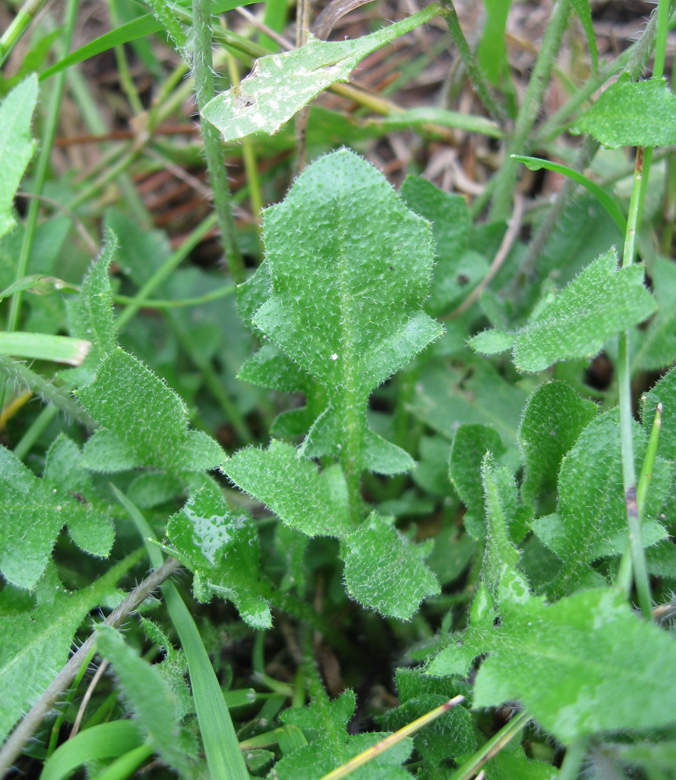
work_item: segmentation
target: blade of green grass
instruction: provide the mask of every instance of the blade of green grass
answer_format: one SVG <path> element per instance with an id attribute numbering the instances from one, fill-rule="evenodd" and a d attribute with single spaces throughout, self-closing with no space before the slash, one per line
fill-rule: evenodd
<path id="1" fill-rule="evenodd" d="M 141 764 L 153 754 L 153 748 L 148 744 L 143 744 L 120 756 L 101 772 L 96 775 L 94 780 L 125 780 L 132 775 Z"/>
<path id="2" fill-rule="evenodd" d="M 530 171 L 536 171 L 543 168 L 563 175 L 584 187 L 597 198 L 600 203 L 618 226 L 622 233 L 626 232 L 626 220 L 615 200 L 601 187 L 583 174 L 565 165 L 539 158 L 513 154 L 512 159 L 523 163 Z"/>
<path id="3" fill-rule="evenodd" d="M 162 590 L 167 607 L 187 659 L 197 716 L 212 780 L 250 780 L 246 767 L 223 694 L 196 625 L 175 586 L 170 583 L 164 583 Z M 131 517 L 143 539 L 152 565 L 155 569 L 163 564 L 163 557 L 159 548 L 151 542 L 156 542 L 156 536 L 140 511 L 121 491 L 111 485 L 118 500 Z"/>
<path id="4" fill-rule="evenodd" d="M 40 81 L 45 80 L 73 65 L 116 47 L 163 30 L 163 26 L 152 13 L 148 13 L 111 31 L 99 37 L 60 60 L 41 74 Z M 255 0 L 216 0 L 213 4 L 213 14 L 219 14 L 243 5 L 248 5 Z"/>
<path id="5" fill-rule="evenodd" d="M 45 763 L 40 780 L 60 780 L 69 776 L 75 769 L 88 762 L 96 760 L 117 758 L 141 745 L 142 741 L 138 726 L 134 720 L 117 720 L 90 728 L 63 743 Z"/>
<path id="6" fill-rule="evenodd" d="M 91 345 L 89 341 L 75 338 L 38 333 L 20 332 L 15 333 L 5 332 L 0 334 L 0 354 L 21 358 L 38 359 L 68 364 L 76 366 L 81 364 L 89 351 Z"/>

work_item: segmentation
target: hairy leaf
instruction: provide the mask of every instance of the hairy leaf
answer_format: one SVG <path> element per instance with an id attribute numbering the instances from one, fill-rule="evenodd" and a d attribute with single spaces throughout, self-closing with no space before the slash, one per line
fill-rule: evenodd
<path id="1" fill-rule="evenodd" d="M 543 599 L 531 596 L 524 579 L 507 569 L 500 584 L 498 598 L 501 624 L 488 628 L 486 621 L 472 622 L 462 636 L 462 643 L 444 648 L 431 663 L 427 673 L 435 675 L 466 673 L 474 657 L 488 653 L 477 674 L 473 702 L 475 707 L 497 706 L 509 700 L 519 700 L 543 727 L 564 743 L 570 743 L 578 737 L 604 731 L 654 728 L 674 723 L 676 715 L 670 703 L 676 693 L 676 682 L 669 670 L 676 669 L 676 645 L 672 636 L 641 620 L 628 605 L 623 594 L 617 589 L 595 589 L 575 594 L 548 606 Z"/>
<path id="2" fill-rule="evenodd" d="M 653 421 L 658 403 L 662 403 L 663 407 L 662 412 L 660 437 L 658 443 L 658 454 L 671 461 L 676 461 L 676 368 L 672 368 L 643 398 L 642 419 L 645 428 L 649 429 Z"/>
<path id="3" fill-rule="evenodd" d="M 557 513 L 534 521 L 532 527 L 537 537 L 565 563 L 564 570 L 549 584 L 549 592 L 560 595 L 577 589 L 581 582 L 589 582 L 590 572 L 587 566 L 598 558 L 623 554 L 627 540 L 627 526 L 622 473 L 622 458 L 618 412 L 616 408 L 596 418 L 584 430 L 573 447 L 563 459 L 559 479 L 559 499 Z M 663 527 L 653 519 L 658 512 L 669 490 L 671 478 L 669 465 L 659 458 L 655 465 L 643 530 L 644 545 L 655 544 L 667 534 Z M 646 435 L 638 425 L 634 425 L 634 446 L 638 469 L 646 448 Z"/>
<path id="4" fill-rule="evenodd" d="M 524 411 L 518 433 L 518 442 L 526 464 L 525 476 L 521 486 L 522 500 L 532 503 L 541 492 L 555 490 L 562 458 L 571 448 L 582 431 L 596 416 L 597 408 L 593 402 L 579 397 L 565 382 L 556 381 L 543 384 L 532 394 Z"/>
<path id="5" fill-rule="evenodd" d="M 114 538 L 114 529 L 105 512 L 91 505 L 93 491 L 89 476 L 82 468 L 82 458 L 79 447 L 62 434 L 53 444 L 47 456 L 43 479 L 38 479 L 10 450 L 0 447 L 0 570 L 7 581 L 24 588 L 32 589 L 45 571 L 59 532 L 64 525 L 68 525 L 71 537 L 82 549 L 91 554 L 104 557 L 110 552 Z"/>
<path id="6" fill-rule="evenodd" d="M 13 203 L 15 195 L 26 168 L 35 151 L 36 144 L 31 135 L 31 123 L 37 100 L 38 92 L 37 76 L 32 75 L 12 90 L 5 98 L 0 106 L 0 238 L 9 232 L 17 222 L 13 212 Z"/>
<path id="7" fill-rule="evenodd" d="M 240 450 L 225 462 L 222 467 L 223 472 L 241 489 L 265 503 L 285 524 L 310 536 L 323 535 L 345 538 L 350 529 L 346 484 L 341 470 L 336 466 L 327 469 L 320 473 L 316 465 L 300 456 L 295 448 L 287 444 L 273 440 L 267 450 L 252 448 Z"/>
<path id="8" fill-rule="evenodd" d="M 272 619 L 260 580 L 258 533 L 252 520 L 246 512 L 231 513 L 218 488 L 212 485 L 206 485 L 188 501 L 179 513 L 170 518 L 167 528 L 167 534 L 175 549 L 172 554 L 194 573 L 193 590 L 198 601 L 210 601 L 213 595 L 233 601 L 244 620 L 255 629 L 271 628 Z"/>
<path id="9" fill-rule="evenodd" d="M 653 263 L 650 273 L 655 298 L 659 306 L 659 310 L 646 329 L 635 334 L 636 338 L 632 340 L 631 361 L 632 373 L 638 370 L 651 371 L 660 370 L 671 365 L 676 359 L 676 262 L 659 256 Z"/>
<path id="10" fill-rule="evenodd" d="M 467 510 L 463 520 L 468 533 L 476 540 L 485 539 L 486 531 L 484 505 L 484 487 L 482 483 L 481 467 L 484 456 L 489 452 L 498 457 L 502 456 L 506 451 L 498 433 L 490 426 L 474 424 L 465 424 L 458 427 L 450 450 L 449 467 L 449 477 Z"/>
<path id="11" fill-rule="evenodd" d="M 662 146 L 676 143 L 676 96 L 672 93 L 664 79 L 634 82 L 626 73 L 603 92 L 593 106 L 576 121 L 574 129 L 590 134 L 603 145 L 610 148 L 618 148 L 624 146 Z"/>
<path id="12" fill-rule="evenodd" d="M 100 653 L 110 661 L 121 684 L 126 699 L 153 747 L 167 764 L 190 776 L 188 755 L 195 752 L 195 747 L 187 732 L 181 732 L 176 715 L 176 700 L 160 672 L 141 658 L 134 650 L 125 643 L 123 637 L 117 630 L 105 625 L 97 629 L 97 647 Z"/>
<path id="13" fill-rule="evenodd" d="M 90 415 L 103 427 L 95 432 L 85 446 L 83 466 L 94 471 L 110 472 L 137 467 L 157 467 L 169 471 L 201 471 L 215 468 L 226 456 L 215 441 L 200 431 L 189 431 L 187 427 L 187 412 L 184 402 L 164 382 L 138 360 L 119 349 L 106 357 L 99 367 L 94 381 L 78 391 L 77 396 Z"/>
<path id="14" fill-rule="evenodd" d="M 345 582 L 348 593 L 362 604 L 388 616 L 408 620 L 417 611 L 422 600 L 440 592 L 436 577 L 423 561 L 431 553 L 432 543 L 413 544 L 404 538 L 388 520 L 381 518 L 374 512 L 366 522 L 348 536 L 345 542 L 347 550 L 345 557 Z"/>
<path id="15" fill-rule="evenodd" d="M 204 107 L 201 115 L 219 129 L 226 143 L 259 132 L 273 134 L 302 107 L 332 84 L 339 81 L 347 81 L 352 70 L 370 53 L 431 19 L 440 9 L 435 3 L 423 11 L 369 35 L 351 41 L 329 42 L 322 41 L 309 34 L 307 43 L 298 49 L 276 55 L 263 57 L 257 61 L 252 72 L 239 86 L 217 96 Z"/>
<path id="16" fill-rule="evenodd" d="M 643 268 L 639 265 L 618 269 L 616 251 L 612 249 L 595 261 L 582 272 L 560 293 L 546 298 L 523 328 L 513 333 L 499 331 L 486 331 L 470 340 L 470 344 L 478 353 L 493 354 L 511 348 L 515 365 L 519 371 L 536 373 L 558 361 L 577 358 L 591 358 L 599 352 L 608 338 L 647 319 L 656 310 L 656 302 L 643 285 Z"/>

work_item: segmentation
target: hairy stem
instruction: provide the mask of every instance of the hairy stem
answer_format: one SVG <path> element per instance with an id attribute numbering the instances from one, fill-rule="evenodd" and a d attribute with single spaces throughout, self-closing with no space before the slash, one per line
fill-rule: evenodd
<path id="1" fill-rule="evenodd" d="M 221 140 L 218 130 L 210 123 L 202 121 L 202 131 L 208 171 L 212 187 L 214 204 L 220 230 L 223 248 L 233 281 L 240 283 L 245 280 L 245 269 L 237 243 L 236 234 Z M 212 68 L 211 0 L 193 0 L 193 31 L 194 35 L 193 70 L 197 103 L 200 113 L 204 107 L 215 95 Z"/>

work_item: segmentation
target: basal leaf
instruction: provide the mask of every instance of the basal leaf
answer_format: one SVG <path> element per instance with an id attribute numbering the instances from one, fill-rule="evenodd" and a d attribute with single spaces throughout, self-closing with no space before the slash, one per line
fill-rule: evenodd
<path id="1" fill-rule="evenodd" d="M 509 339 L 513 344 L 513 357 L 516 368 L 524 372 L 538 372 L 561 360 L 580 358 L 591 358 L 599 352 L 608 338 L 647 319 L 656 310 L 656 302 L 643 285 L 643 268 L 639 265 L 618 269 L 616 251 L 612 249 L 591 264 L 557 295 L 551 295 L 543 302 L 524 327 L 514 333 L 488 331 L 470 340 L 470 345 L 477 351 L 492 354 L 509 348 Z"/>
<path id="2" fill-rule="evenodd" d="M 531 396 L 524 411 L 518 433 L 518 442 L 526 464 L 525 476 L 521 486 L 521 494 L 524 501 L 532 503 L 540 493 L 555 490 L 562 458 L 571 448 L 582 431 L 596 416 L 597 408 L 593 402 L 580 397 L 565 382 L 555 381 L 540 386 Z"/>
<path id="3" fill-rule="evenodd" d="M 230 600 L 236 605 L 243 619 L 255 629 L 271 628 L 271 616 L 261 583 L 258 536 L 255 525 L 249 515 L 242 511 L 234 513 L 229 510 L 218 488 L 212 485 L 206 485 L 188 501 L 179 513 L 170 518 L 167 528 L 168 537 L 175 549 L 174 556 L 194 573 L 193 590 L 198 601 L 210 601 L 213 595 Z"/>
<path id="4" fill-rule="evenodd" d="M 487 451 L 498 457 L 502 456 L 507 451 L 495 429 L 485 425 L 465 424 L 458 427 L 450 450 L 449 467 L 449 477 L 467 510 L 463 520 L 467 531 L 474 539 L 481 540 L 486 536 L 484 501 L 485 496 L 481 473 L 481 466 Z"/>
<path id="5" fill-rule="evenodd" d="M 238 487 L 266 504 L 285 524 L 310 536 L 317 534 L 344 538 L 351 529 L 348 508 L 346 483 L 341 471 L 336 465 L 321 472 L 314 463 L 301 457 L 293 446 L 273 440 L 267 450 L 250 448 L 238 451 L 223 464 L 222 470 Z"/>
<path id="6" fill-rule="evenodd" d="M 82 621 L 92 609 L 100 603 L 101 595 L 96 584 L 80 591 L 70 592 L 63 587 L 53 565 L 48 564 L 44 575 L 35 586 L 36 606 L 16 614 L 0 616 L 0 631 L 3 637 L 0 643 L 0 695 L 2 702 L 0 709 L 0 741 L 4 739 L 15 724 L 38 699 L 68 659 L 76 630 Z M 113 585 L 105 595 L 112 595 Z"/>
<path id="7" fill-rule="evenodd" d="M 137 359 L 119 349 L 106 357 L 100 366 L 92 383 L 80 389 L 77 396 L 87 411 L 103 427 L 94 433 L 85 446 L 83 466 L 94 471 L 108 472 L 135 467 L 155 467 L 170 471 L 201 471 L 215 468 L 226 457 L 215 441 L 202 432 L 187 430 L 187 408 L 177 394 Z"/>
<path id="8" fill-rule="evenodd" d="M 484 257 L 474 252 L 467 252 L 467 239 L 470 221 L 468 208 L 463 196 L 442 192 L 430 182 L 418 176 L 408 176 L 400 190 L 400 195 L 408 207 L 431 222 L 436 247 L 437 263 L 435 267 L 430 295 L 425 304 L 426 311 L 436 317 L 460 302 L 487 273 L 488 265 Z"/>
<path id="9" fill-rule="evenodd" d="M 97 629 L 97 647 L 100 653 L 110 661 L 121 684 L 125 696 L 141 728 L 145 732 L 153 747 L 166 763 L 189 776 L 189 754 L 195 752 L 195 747 L 187 732 L 181 732 L 176 715 L 176 701 L 171 690 L 158 670 L 140 657 L 137 652 L 126 644 L 122 636 L 117 630 L 105 625 Z"/>
<path id="10" fill-rule="evenodd" d="M 618 411 L 614 409 L 598 417 L 587 426 L 562 461 L 559 479 L 559 498 L 557 514 L 535 520 L 532 526 L 537 537 L 565 563 L 563 570 L 549 585 L 549 593 L 556 594 L 568 593 L 578 588 L 582 577 L 588 582 L 588 565 L 599 558 L 622 554 L 627 542 L 627 525 L 621 464 L 622 460 Z M 666 532 L 654 519 L 668 493 L 671 479 L 669 465 L 659 458 L 655 465 L 643 530 L 645 545 L 654 544 L 664 537 Z M 638 425 L 634 425 L 634 446 L 638 469 L 646 448 L 646 435 Z"/>
<path id="11" fill-rule="evenodd" d="M 507 569 L 500 584 L 499 601 L 500 624 L 487 631 L 485 625 L 471 627 L 462 635 L 462 644 L 441 651 L 428 670 L 432 675 L 443 675 L 447 666 L 455 673 L 458 668 L 453 658 L 459 650 L 465 659 L 473 655 L 488 654 L 477 673 L 473 702 L 475 707 L 496 706 L 510 700 L 519 700 L 540 724 L 562 742 L 569 743 L 578 737 L 606 731 L 654 728 L 674 723 L 676 714 L 670 704 L 676 689 L 670 670 L 676 668 L 676 645 L 672 636 L 639 618 L 628 605 L 623 594 L 617 589 L 595 589 L 576 594 L 548 606 L 543 599 L 530 596 L 525 582 Z"/>
<path id="12" fill-rule="evenodd" d="M 421 310 L 428 291 L 433 262 L 432 236 L 428 223 L 408 210 L 381 174 L 358 156 L 344 150 L 322 157 L 297 179 L 284 202 L 265 211 L 264 235 L 272 292 L 254 316 L 254 325 L 275 342 L 295 363 L 321 383 L 329 399 L 326 424 L 340 450 L 346 474 L 358 474 L 365 468 L 377 468 L 367 457 L 369 450 L 365 413 L 370 393 L 441 334 L 444 329 Z"/>
<path id="13" fill-rule="evenodd" d="M 107 556 L 113 544 L 114 530 L 111 522 L 104 512 L 92 506 L 92 487 L 87 473 L 83 471 L 79 448 L 63 434 L 54 443 L 48 454 L 43 479 L 38 479 L 11 451 L 0 447 L 0 570 L 7 581 L 23 588 L 32 589 L 45 571 L 59 532 L 64 525 L 68 524 L 71 537 L 83 549 L 93 555 Z"/>
<path id="14" fill-rule="evenodd" d="M 23 175 L 35 151 L 36 144 L 31 135 L 31 123 L 37 100 L 38 92 L 37 76 L 32 75 L 13 89 L 5 98 L 0 106 L 0 238 L 9 232 L 17 222 L 13 212 L 13 201 Z"/>
<path id="15" fill-rule="evenodd" d="M 345 583 L 348 593 L 360 603 L 385 615 L 407 621 L 417 611 L 422 600 L 430 596 L 438 594 L 440 589 L 436 577 L 423 561 L 431 552 L 431 544 L 413 544 L 400 534 L 392 524 L 374 512 L 367 521 L 345 539 Z"/>
<path id="16" fill-rule="evenodd" d="M 669 366 L 676 361 L 676 262 L 658 256 L 653 264 L 650 273 L 655 298 L 659 306 L 659 310 L 646 329 L 635 334 L 636 338 L 632 340 L 631 360 L 632 372 L 639 370 L 649 371 L 660 370 Z"/>
<path id="17" fill-rule="evenodd" d="M 481 461 L 481 476 L 485 500 L 486 526 L 486 547 L 482 575 L 491 592 L 495 594 L 504 566 L 516 569 L 520 555 L 512 541 L 510 527 L 517 524 L 518 498 L 516 484 L 513 476 L 507 468 L 498 466 L 492 453 L 488 451 Z"/>
<path id="18" fill-rule="evenodd" d="M 440 11 L 435 3 L 423 11 L 371 34 L 352 41 L 324 42 L 309 34 L 307 43 L 298 49 L 281 54 L 263 57 L 257 61 L 252 72 L 239 86 L 217 96 L 204 107 L 202 116 L 218 128 L 226 142 L 235 140 L 257 132 L 274 133 L 299 110 L 317 95 L 335 82 L 348 80 L 350 73 L 365 56 L 430 19 Z"/>
<path id="19" fill-rule="evenodd" d="M 659 455 L 671 461 L 676 461 L 676 368 L 672 368 L 643 398 L 642 417 L 643 425 L 647 428 L 652 425 L 658 403 L 662 403 L 661 431 L 658 446 Z"/>
<path id="20" fill-rule="evenodd" d="M 635 82 L 626 74 L 605 90 L 591 108 L 576 121 L 574 129 L 590 134 L 603 145 L 610 148 L 618 148 L 624 146 L 662 146 L 676 143 L 676 96 L 672 93 L 664 79 Z"/>

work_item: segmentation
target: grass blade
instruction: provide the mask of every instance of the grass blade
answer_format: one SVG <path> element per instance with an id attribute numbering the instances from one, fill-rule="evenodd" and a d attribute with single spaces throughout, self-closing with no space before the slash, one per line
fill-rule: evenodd
<path id="1" fill-rule="evenodd" d="M 38 359 L 69 364 L 75 366 L 81 365 L 89 351 L 92 344 L 88 341 L 75 338 L 45 334 L 24 332 L 12 333 L 0 333 L 0 354 L 21 358 Z"/>

